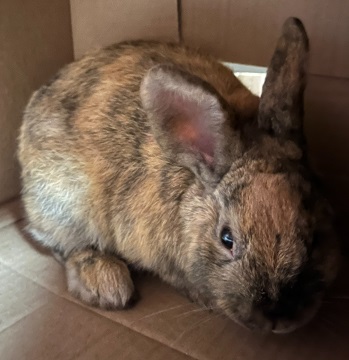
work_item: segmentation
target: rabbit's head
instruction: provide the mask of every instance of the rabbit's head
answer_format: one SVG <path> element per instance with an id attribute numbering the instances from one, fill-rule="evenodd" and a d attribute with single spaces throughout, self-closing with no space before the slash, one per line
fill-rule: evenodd
<path id="1" fill-rule="evenodd" d="M 195 174 L 196 184 L 190 188 L 182 198 L 181 211 L 185 254 L 181 254 L 192 296 L 209 306 L 221 309 L 233 319 L 250 328 L 278 332 L 288 332 L 304 324 L 316 313 L 325 289 L 335 277 L 338 261 L 338 250 L 330 219 L 330 211 L 326 202 L 318 191 L 313 176 L 309 170 L 304 152 L 305 144 L 302 128 L 303 112 L 303 94 L 305 83 L 305 66 L 308 50 L 308 39 L 301 22 L 290 18 L 285 24 L 267 74 L 255 120 L 245 121 L 226 99 L 226 94 L 220 94 L 208 83 L 174 66 L 160 65 L 150 70 L 141 84 L 141 98 L 151 124 L 154 136 L 168 160 L 187 168 Z"/>

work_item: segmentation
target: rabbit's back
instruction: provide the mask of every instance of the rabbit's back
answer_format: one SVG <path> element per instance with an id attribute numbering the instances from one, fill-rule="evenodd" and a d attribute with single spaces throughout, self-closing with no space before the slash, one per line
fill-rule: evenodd
<path id="1" fill-rule="evenodd" d="M 180 67 L 185 71 L 202 79 L 215 88 L 220 95 L 236 110 L 244 115 L 253 114 L 256 108 L 258 101 L 235 77 L 231 71 L 220 64 L 211 57 L 175 44 L 167 44 L 152 42 L 131 42 L 114 45 L 86 56 L 62 69 L 49 82 L 34 93 L 26 109 L 23 128 L 30 138 L 30 144 L 38 146 L 44 146 L 48 139 L 59 138 L 61 146 L 63 133 L 65 142 L 78 133 L 80 138 L 84 126 L 91 132 L 95 126 L 95 132 L 99 131 L 98 127 L 102 122 L 106 131 L 110 127 L 118 126 L 118 133 L 125 131 L 126 143 L 133 142 L 136 133 L 127 134 L 135 124 L 135 130 L 147 132 L 146 118 L 141 108 L 139 93 L 140 84 L 146 72 L 155 65 L 167 63 Z M 126 120 L 132 120 L 126 126 Z M 114 145 L 120 145 L 119 141 Z"/>

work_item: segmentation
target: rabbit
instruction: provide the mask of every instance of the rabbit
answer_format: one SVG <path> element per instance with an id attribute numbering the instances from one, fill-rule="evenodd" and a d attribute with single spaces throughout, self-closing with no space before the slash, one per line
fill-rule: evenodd
<path id="1" fill-rule="evenodd" d="M 234 76 L 233 72 L 211 56 L 180 44 L 149 41 L 124 42 L 93 52 L 66 66 L 53 78 L 33 94 L 25 110 L 19 137 L 18 156 L 21 167 L 22 197 L 27 216 L 28 230 L 34 239 L 52 251 L 65 267 L 68 290 L 84 303 L 106 309 L 125 309 L 134 303 L 136 291 L 130 272 L 133 268 L 151 272 L 202 306 L 224 314 L 242 326 L 255 331 L 279 333 L 291 332 L 307 323 L 315 314 L 327 289 L 336 277 L 339 261 L 339 246 L 333 226 L 332 211 L 308 163 L 303 125 L 303 97 L 309 48 L 307 34 L 300 19 L 290 18 L 285 22 L 268 70 L 261 97 L 255 96 Z"/>

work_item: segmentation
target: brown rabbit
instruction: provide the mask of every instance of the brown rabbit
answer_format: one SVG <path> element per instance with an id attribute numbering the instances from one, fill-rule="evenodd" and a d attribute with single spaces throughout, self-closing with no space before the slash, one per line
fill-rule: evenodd
<path id="1" fill-rule="evenodd" d="M 19 157 L 22 168 L 23 196 L 31 234 L 60 258 L 65 265 L 69 291 L 86 303 L 108 309 L 120 309 L 128 305 L 135 291 L 127 264 L 153 272 L 188 295 L 192 299 L 210 308 L 219 309 L 236 321 L 252 329 L 287 333 L 307 322 L 317 310 L 325 289 L 335 277 L 338 260 L 337 242 L 332 230 L 327 203 L 319 193 L 307 165 L 302 127 L 305 66 L 308 50 L 308 40 L 301 22 L 293 18 L 286 21 L 269 68 L 261 99 L 254 96 L 237 80 L 231 71 L 212 58 L 179 45 L 150 42 L 130 42 L 107 47 L 63 68 L 52 81 L 35 92 L 26 109 L 20 136 Z"/>

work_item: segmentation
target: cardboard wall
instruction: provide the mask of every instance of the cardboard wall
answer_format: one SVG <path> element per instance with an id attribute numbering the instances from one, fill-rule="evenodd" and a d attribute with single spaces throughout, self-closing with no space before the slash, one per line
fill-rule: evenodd
<path id="1" fill-rule="evenodd" d="M 20 187 L 18 166 L 16 160 L 16 141 L 23 110 L 31 93 L 51 76 L 64 64 L 73 59 L 71 32 L 69 0 L 37 0 L 33 1 L 13 0 L 0 0 L 0 7 L 0 150 L 0 203 L 18 195 Z"/>
<path id="2" fill-rule="evenodd" d="M 154 0 L 150 1 L 130 0 L 97 0 L 71 0 L 71 8 L 74 50 L 75 57 L 78 58 L 89 50 L 125 40 L 145 39 L 149 40 L 154 39 L 159 40 L 178 41 L 179 37 L 178 26 L 177 0 Z"/>
<path id="3" fill-rule="evenodd" d="M 292 0 L 267 0 L 263 1 L 253 0 L 199 0 L 181 0 L 181 29 L 182 37 L 185 43 L 201 47 L 228 61 L 257 65 L 267 66 L 281 27 L 285 19 L 290 16 L 295 16 L 300 18 L 306 26 L 311 42 L 312 55 L 309 68 L 311 74 L 349 78 L 349 23 L 348 19 L 349 9 L 349 1 L 337 0 Z"/>

